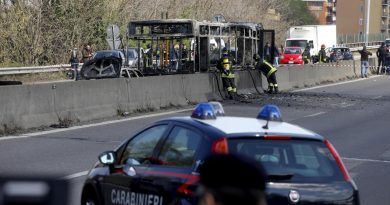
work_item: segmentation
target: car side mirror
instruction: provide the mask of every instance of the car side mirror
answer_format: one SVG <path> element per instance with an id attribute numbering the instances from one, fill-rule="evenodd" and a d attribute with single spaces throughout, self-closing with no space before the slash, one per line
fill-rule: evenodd
<path id="1" fill-rule="evenodd" d="M 115 163 L 116 159 L 116 155 L 114 151 L 106 151 L 99 155 L 99 159 L 100 163 L 101 163 L 105 165 L 111 165 Z"/>

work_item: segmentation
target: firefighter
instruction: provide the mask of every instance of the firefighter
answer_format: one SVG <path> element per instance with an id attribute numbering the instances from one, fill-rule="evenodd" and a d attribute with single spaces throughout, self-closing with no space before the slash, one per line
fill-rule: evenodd
<path id="1" fill-rule="evenodd" d="M 230 59 L 229 60 L 228 51 L 226 50 L 223 51 L 223 55 L 222 57 L 217 64 L 217 69 L 221 72 L 221 76 L 223 84 L 224 89 L 227 91 L 229 99 L 236 99 L 237 91 L 234 81 L 235 76 L 232 70 L 232 63 Z"/>
<path id="2" fill-rule="evenodd" d="M 277 69 L 268 62 L 265 60 L 261 59 L 259 55 L 257 54 L 256 53 L 253 57 L 253 59 L 257 62 L 255 66 L 255 70 L 256 69 L 262 73 L 267 79 L 268 85 L 268 89 L 266 92 L 270 94 L 275 93 L 275 94 L 278 93 L 278 86 L 276 78 L 276 73 Z"/>
<path id="3" fill-rule="evenodd" d="M 326 57 L 325 46 L 323 43 L 321 46 L 321 49 L 318 54 L 319 58 L 319 63 L 325 63 L 326 61 Z"/>

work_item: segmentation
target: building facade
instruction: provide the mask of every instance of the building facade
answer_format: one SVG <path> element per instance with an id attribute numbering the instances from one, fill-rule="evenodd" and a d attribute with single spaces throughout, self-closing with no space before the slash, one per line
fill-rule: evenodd
<path id="1" fill-rule="evenodd" d="M 332 24 L 336 24 L 336 0 L 301 0 L 307 4 L 308 8 L 311 12 L 317 19 L 320 25 Z"/>
<path id="2" fill-rule="evenodd" d="M 389 14 L 390 0 L 353 0 L 353 5 L 350 1 L 342 0 L 338 0 L 337 3 L 337 35 L 353 35 L 357 34 L 361 35 L 380 34 L 388 34 L 390 31 L 390 18 Z"/>

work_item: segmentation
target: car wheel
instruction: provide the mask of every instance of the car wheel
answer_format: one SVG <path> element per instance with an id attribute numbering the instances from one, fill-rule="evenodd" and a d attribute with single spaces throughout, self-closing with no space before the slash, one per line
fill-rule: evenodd
<path id="1" fill-rule="evenodd" d="M 82 204 L 84 205 L 96 205 L 95 201 L 90 199 L 86 201 L 84 201 L 86 202 Z"/>
<path id="2" fill-rule="evenodd" d="M 98 200 L 97 202 L 97 198 L 94 194 L 88 193 L 84 198 L 83 196 L 82 203 L 80 204 L 85 205 L 99 205 Z"/>

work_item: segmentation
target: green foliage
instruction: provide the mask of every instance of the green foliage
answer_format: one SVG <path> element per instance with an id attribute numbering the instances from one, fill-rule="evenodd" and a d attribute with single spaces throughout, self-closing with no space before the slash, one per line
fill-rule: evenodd
<path id="1" fill-rule="evenodd" d="M 287 5 L 288 3 L 288 8 L 287 13 L 283 16 L 285 20 L 289 21 L 294 25 L 309 25 L 318 24 L 318 20 L 316 18 L 309 10 L 306 3 L 301 0 L 288 0 Z"/>
<path id="2" fill-rule="evenodd" d="M 109 49 L 106 40 L 106 29 L 108 25 L 115 24 L 119 26 L 122 37 L 125 37 L 126 27 L 129 20 L 152 19 L 160 19 L 161 12 L 168 12 L 171 18 L 194 18 L 201 21 L 210 19 L 215 14 L 224 14 L 229 21 L 241 21 L 262 22 L 267 29 L 276 29 L 277 35 L 282 36 L 291 25 L 316 24 L 316 20 L 309 12 L 305 3 L 300 0 L 236 0 L 228 3 L 224 0 L 117 0 L 42 0 L 38 1 L 24 0 L 13 0 L 6 4 L 0 0 L 0 28 L 6 28 L 0 30 L 0 65 L 42 65 L 68 63 L 70 55 L 69 50 L 73 48 L 78 48 L 80 52 L 84 44 L 91 43 L 93 50 Z M 282 14 L 282 21 L 276 23 L 267 19 L 267 9 L 274 9 Z M 137 42 L 131 41 L 129 46 L 136 46 Z M 145 43 L 141 42 L 142 46 L 146 47 Z"/>

